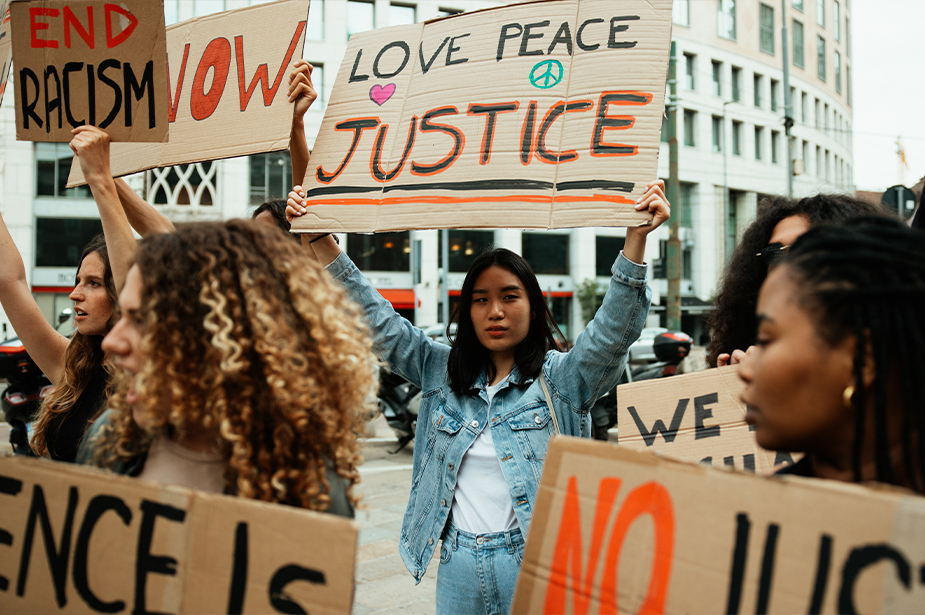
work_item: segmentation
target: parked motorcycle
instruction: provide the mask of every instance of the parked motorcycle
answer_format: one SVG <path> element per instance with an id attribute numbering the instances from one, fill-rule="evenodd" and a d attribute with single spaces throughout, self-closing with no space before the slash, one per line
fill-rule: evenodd
<path id="1" fill-rule="evenodd" d="M 398 447 L 390 453 L 396 454 L 414 439 L 418 414 L 421 398 L 421 389 L 403 378 L 384 369 L 380 369 L 380 377 L 378 397 L 378 405 L 379 409 L 398 438 Z"/>
<path id="2" fill-rule="evenodd" d="M 0 342 L 0 380 L 7 381 L 7 387 L 0 398 L 0 408 L 3 418 L 10 426 L 10 443 L 16 455 L 34 456 L 29 443 L 28 425 L 35 420 L 42 402 L 52 389 L 51 383 L 28 354 L 24 346 L 18 338 L 11 338 Z M 70 319 L 73 313 L 71 308 L 65 308 L 58 317 L 58 328 Z"/>
<path id="3" fill-rule="evenodd" d="M 672 376 L 676 374 L 679 365 L 690 353 L 693 340 L 688 334 L 678 331 L 668 331 L 654 337 L 653 349 L 658 362 L 625 369 L 618 385 L 627 383 Z M 617 391 L 616 387 L 596 401 L 591 410 L 593 439 L 608 441 L 608 430 L 617 424 Z"/>

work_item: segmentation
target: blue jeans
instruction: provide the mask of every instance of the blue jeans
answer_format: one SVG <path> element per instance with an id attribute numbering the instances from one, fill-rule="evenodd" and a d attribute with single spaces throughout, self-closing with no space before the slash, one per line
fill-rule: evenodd
<path id="1" fill-rule="evenodd" d="M 440 565 L 438 571 L 436 595 L 436 614 L 441 615 L 449 614 L 468 615 L 505 615 L 509 612 L 523 555 L 525 541 L 520 529 L 503 532 L 477 535 L 460 530 L 449 523 L 442 540 Z"/>

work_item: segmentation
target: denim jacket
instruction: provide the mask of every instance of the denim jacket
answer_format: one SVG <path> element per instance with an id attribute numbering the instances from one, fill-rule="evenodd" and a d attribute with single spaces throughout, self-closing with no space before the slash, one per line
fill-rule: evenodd
<path id="1" fill-rule="evenodd" d="M 474 385 L 471 395 L 456 395 L 449 387 L 447 367 L 450 348 L 433 341 L 399 315 L 371 285 L 344 253 L 326 267 L 331 276 L 343 284 L 366 314 L 376 353 L 394 372 L 423 389 L 414 445 L 411 493 L 403 521 L 400 538 L 400 554 L 409 571 L 420 583 L 449 517 L 460 463 L 484 425 L 488 424 L 521 530 L 527 535 L 548 444 L 555 431 L 540 383 L 522 375 L 516 365 L 491 404 L 491 416 L 486 393 L 487 375 L 483 372 Z M 621 253 L 612 269 L 612 278 L 602 306 L 569 352 L 548 351 L 542 368 L 563 435 L 590 437 L 590 408 L 596 400 L 615 385 L 625 366 L 629 345 L 638 338 L 648 312 L 651 295 L 646 283 L 646 268 L 627 260 Z"/>

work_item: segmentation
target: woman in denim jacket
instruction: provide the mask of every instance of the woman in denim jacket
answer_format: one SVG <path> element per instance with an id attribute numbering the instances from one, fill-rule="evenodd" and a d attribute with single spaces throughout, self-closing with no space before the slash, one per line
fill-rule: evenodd
<path id="1" fill-rule="evenodd" d="M 457 333 L 451 349 L 433 341 L 395 312 L 339 248 L 332 235 L 303 235 L 303 243 L 366 313 L 376 353 L 394 372 L 423 389 L 414 450 L 412 487 L 400 535 L 400 553 L 409 571 L 419 583 L 441 538 L 441 560 L 437 582 L 437 613 L 508 613 L 549 440 L 555 429 L 539 377 L 543 374 L 562 434 L 590 437 L 589 409 L 598 397 L 614 387 L 625 366 L 629 345 L 638 338 L 651 302 L 643 263 L 646 235 L 668 219 L 669 209 L 662 181 L 651 183 L 635 208 L 653 213 L 651 225 L 627 229 L 625 248 L 613 266 L 610 285 L 601 308 L 568 353 L 557 352 L 552 331 L 558 331 L 533 271 L 521 257 L 507 250 L 495 248 L 478 257 L 467 274 L 456 313 Z M 303 189 L 297 185 L 289 195 L 287 214 L 294 218 L 306 212 Z"/>

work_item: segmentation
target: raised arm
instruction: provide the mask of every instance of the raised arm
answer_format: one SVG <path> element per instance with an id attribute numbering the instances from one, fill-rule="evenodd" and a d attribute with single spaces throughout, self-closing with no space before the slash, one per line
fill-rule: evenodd
<path id="1" fill-rule="evenodd" d="M 292 169 L 292 185 L 299 185 L 303 183 L 310 156 L 304 129 L 304 116 L 312 104 L 317 98 L 317 93 L 313 86 L 311 79 L 312 65 L 304 60 L 298 60 L 293 65 L 293 69 L 289 77 L 288 100 L 294 103 L 290 142 L 290 150 Z"/>
<path id="2" fill-rule="evenodd" d="M 151 205 L 136 194 L 122 178 L 114 179 L 117 192 L 121 205 L 132 228 L 143 237 L 153 234 L 174 232 L 176 230 L 172 222 L 165 216 Z"/>
<path id="3" fill-rule="evenodd" d="M 65 352 L 69 341 L 54 329 L 47 321 L 33 298 L 26 280 L 26 270 L 21 256 L 0 214 L 0 260 L 3 264 L 0 268 L 0 302 L 13 328 L 32 359 L 53 384 L 56 384 L 63 374 Z"/>
<path id="4" fill-rule="evenodd" d="M 70 145 L 77 156 L 84 176 L 90 188 L 99 210 L 115 285 L 117 292 L 121 290 L 134 255 L 136 241 L 119 197 L 115 182 L 112 177 L 110 168 L 109 137 L 105 132 L 95 126 L 81 126 L 71 131 L 74 135 Z"/>

